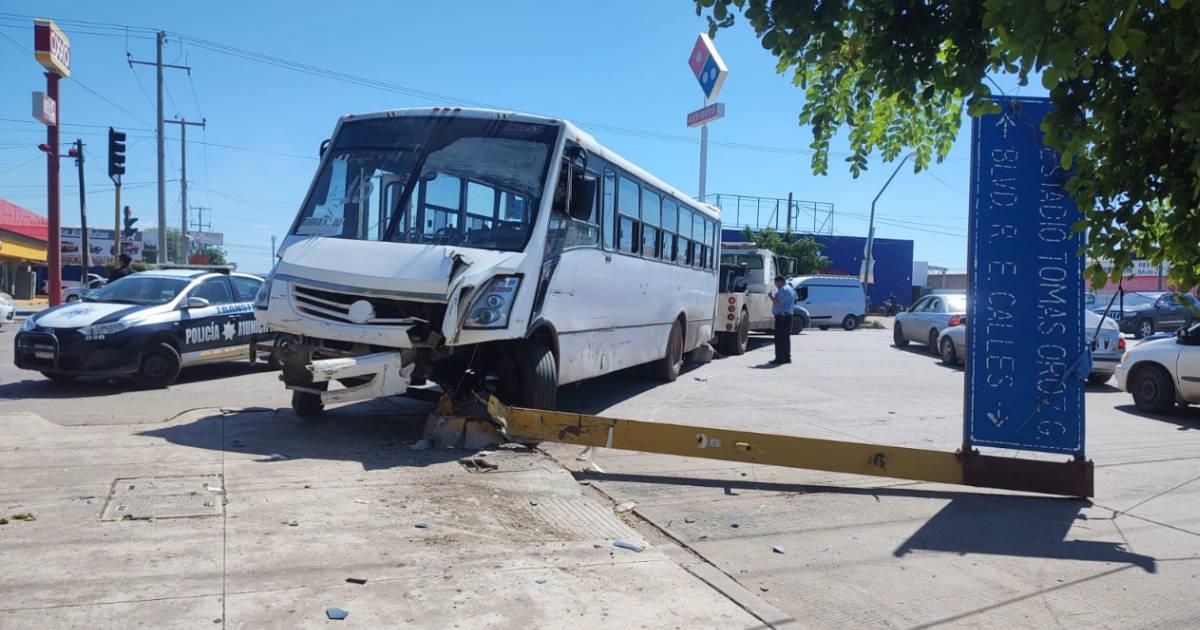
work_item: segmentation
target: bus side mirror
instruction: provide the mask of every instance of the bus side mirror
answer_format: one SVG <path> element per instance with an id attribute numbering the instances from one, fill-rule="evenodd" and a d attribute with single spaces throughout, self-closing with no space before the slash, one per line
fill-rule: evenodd
<path id="1" fill-rule="evenodd" d="M 330 139 L 326 139 L 321 142 L 319 149 L 319 157 L 323 157 L 328 148 L 330 143 Z"/>
<path id="2" fill-rule="evenodd" d="M 586 176 L 575 176 L 572 188 L 572 195 L 569 210 L 571 218 L 584 221 L 590 220 L 596 197 L 598 182 L 597 178 Z"/>

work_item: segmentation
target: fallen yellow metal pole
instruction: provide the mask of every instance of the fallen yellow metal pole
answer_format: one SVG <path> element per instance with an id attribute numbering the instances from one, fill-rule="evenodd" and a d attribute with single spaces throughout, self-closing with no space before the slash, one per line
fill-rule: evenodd
<path id="1" fill-rule="evenodd" d="M 644 452 L 942 483 L 988 487 L 1073 496 L 1092 496 L 1092 462 L 1054 462 L 995 457 L 976 453 L 962 454 L 904 447 L 809 438 L 667 423 L 617 419 L 589 415 L 508 407 L 493 397 L 488 400 L 488 413 L 509 437 L 532 442 L 552 442 Z"/>

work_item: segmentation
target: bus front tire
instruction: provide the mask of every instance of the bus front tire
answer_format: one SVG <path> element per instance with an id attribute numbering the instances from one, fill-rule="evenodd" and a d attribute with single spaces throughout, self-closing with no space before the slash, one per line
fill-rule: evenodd
<path id="1" fill-rule="evenodd" d="M 672 382 L 676 380 L 682 368 L 683 352 L 683 333 L 681 325 L 677 320 L 672 326 L 668 339 L 666 355 L 655 363 L 655 373 L 657 378 L 665 382 Z M 743 323 L 739 325 L 739 339 L 741 336 L 741 326 L 748 325 L 743 318 Z"/>
<path id="2" fill-rule="evenodd" d="M 544 342 L 532 339 L 517 345 L 512 352 L 513 365 L 511 370 L 502 370 L 499 375 L 501 380 L 500 396 L 506 403 L 521 407 L 545 410 L 554 410 L 557 403 L 558 378 L 556 361 L 552 351 Z"/>

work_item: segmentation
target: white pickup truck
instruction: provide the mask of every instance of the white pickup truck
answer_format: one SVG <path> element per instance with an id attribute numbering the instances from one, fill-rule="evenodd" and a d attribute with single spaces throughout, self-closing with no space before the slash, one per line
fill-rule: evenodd
<path id="1" fill-rule="evenodd" d="M 769 250 L 747 246 L 725 246 L 721 254 L 721 284 L 717 298 L 717 321 L 715 326 L 718 351 L 726 355 L 741 355 L 746 351 L 750 331 L 774 333 L 774 322 L 770 294 L 775 291 L 774 278 L 778 275 L 790 276 L 791 259 L 778 256 Z M 810 319 L 804 307 L 795 306 L 791 333 L 796 334 L 809 325 Z"/>

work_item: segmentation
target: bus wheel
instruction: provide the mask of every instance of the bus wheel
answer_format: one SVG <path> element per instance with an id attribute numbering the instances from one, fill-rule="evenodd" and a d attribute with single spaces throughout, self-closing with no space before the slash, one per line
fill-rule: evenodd
<path id="1" fill-rule="evenodd" d="M 667 382 L 675 381 L 681 371 L 683 356 L 683 332 L 677 320 L 672 326 L 669 336 L 665 356 L 654 364 L 656 377 L 661 380 Z"/>
<path id="2" fill-rule="evenodd" d="M 512 353 L 511 361 L 503 361 L 499 374 L 499 395 L 504 402 L 521 407 L 545 410 L 554 410 L 557 403 L 558 378 L 556 361 L 552 351 L 547 345 L 537 339 L 530 339 L 516 345 Z"/>

